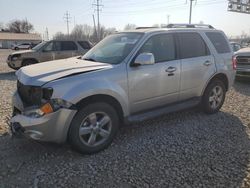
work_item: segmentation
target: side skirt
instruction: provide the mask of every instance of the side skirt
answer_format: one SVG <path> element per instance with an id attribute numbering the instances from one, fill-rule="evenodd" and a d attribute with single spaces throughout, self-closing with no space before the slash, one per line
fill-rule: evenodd
<path id="1" fill-rule="evenodd" d="M 197 106 L 199 105 L 201 101 L 201 97 L 196 97 L 194 98 L 180 102 L 171 104 L 166 106 L 154 109 L 148 111 L 144 111 L 140 113 L 135 114 L 127 117 L 125 117 L 124 123 L 127 124 L 129 124 L 135 122 L 140 122 L 145 120 L 154 118 L 165 114 L 179 111 Z"/>

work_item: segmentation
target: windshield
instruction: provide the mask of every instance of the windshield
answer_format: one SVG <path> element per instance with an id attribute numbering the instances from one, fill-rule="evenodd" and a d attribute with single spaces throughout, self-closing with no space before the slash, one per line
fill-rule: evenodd
<path id="1" fill-rule="evenodd" d="M 95 61 L 112 64 L 118 64 L 122 62 L 132 50 L 143 34 L 141 33 L 121 33 L 117 34 L 111 35 L 107 37 L 99 43 L 92 49 L 83 56 L 82 59 L 86 60 Z"/>
<path id="2" fill-rule="evenodd" d="M 40 50 L 47 42 L 42 42 L 40 43 L 34 47 L 32 49 L 36 51 Z"/>

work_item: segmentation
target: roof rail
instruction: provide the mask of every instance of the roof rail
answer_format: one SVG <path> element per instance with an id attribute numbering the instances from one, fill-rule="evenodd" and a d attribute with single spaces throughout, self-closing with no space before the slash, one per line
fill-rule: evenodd
<path id="1" fill-rule="evenodd" d="M 136 30 L 141 29 L 146 29 L 157 28 L 159 27 L 136 27 Z"/>
<path id="2" fill-rule="evenodd" d="M 205 28 L 214 29 L 214 27 L 210 25 L 204 24 L 169 24 L 165 27 L 168 28 Z"/>

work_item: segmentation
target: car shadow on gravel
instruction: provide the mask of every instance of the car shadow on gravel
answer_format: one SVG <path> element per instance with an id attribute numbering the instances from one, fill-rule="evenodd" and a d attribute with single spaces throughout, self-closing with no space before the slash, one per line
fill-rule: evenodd
<path id="1" fill-rule="evenodd" d="M 241 80 L 243 79 L 237 79 L 234 84 L 233 87 L 237 92 L 239 92 L 244 95 L 249 96 L 250 96 L 250 79 L 246 80 L 247 79 Z"/>
<path id="2" fill-rule="evenodd" d="M 93 155 L 82 155 L 72 151 L 68 145 L 59 146 L 54 144 L 42 144 L 33 143 L 24 139 L 18 140 L 11 140 L 8 136 L 0 137 L 0 176 L 2 176 L 2 185 L 17 185 L 22 187 L 33 185 L 35 179 L 39 187 L 48 187 L 52 186 L 67 187 L 77 187 L 85 185 L 92 187 L 121 187 L 124 185 L 139 187 L 241 187 L 245 177 L 250 155 L 250 143 L 249 138 L 246 132 L 246 128 L 242 123 L 239 118 L 228 113 L 222 112 L 209 116 L 202 113 L 191 111 L 184 111 L 182 112 L 170 114 L 129 126 L 122 127 L 113 143 L 105 150 Z M 37 181 L 35 173 L 40 176 Z"/>
<path id="3" fill-rule="evenodd" d="M 15 71 L 11 71 L 13 72 L 8 72 L 0 73 L 0 81 L 3 80 L 15 81 L 16 79 Z"/>

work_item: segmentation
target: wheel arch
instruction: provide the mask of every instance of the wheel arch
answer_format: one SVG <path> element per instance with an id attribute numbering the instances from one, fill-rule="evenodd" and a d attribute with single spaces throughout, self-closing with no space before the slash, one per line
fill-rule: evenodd
<path id="1" fill-rule="evenodd" d="M 219 73 L 217 74 L 216 74 L 212 77 L 210 79 L 207 83 L 205 87 L 203 88 L 202 95 L 203 95 L 208 85 L 212 82 L 217 79 L 217 80 L 221 80 L 224 84 L 227 92 L 229 88 L 229 81 L 227 75 L 223 73 Z"/>
<path id="2" fill-rule="evenodd" d="M 95 94 L 97 95 L 92 95 L 82 99 L 76 103 L 76 107 L 78 110 L 84 106 L 85 106 L 92 103 L 99 102 L 103 102 L 107 103 L 113 107 L 114 107 L 118 114 L 119 119 L 122 123 L 123 122 L 124 116 L 124 112 L 122 106 L 118 100 L 112 96 L 104 94 Z"/>

